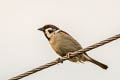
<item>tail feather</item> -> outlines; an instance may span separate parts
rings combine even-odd
[[[107,69],[108,67],[108,66],[95,60],[93,59],[89,60],[89,61],[95,64],[104,69]]]
[[[83,54],[83,55],[86,60],[86,61],[90,61],[91,62],[104,69],[107,69],[108,67],[108,66],[100,62],[93,59],[86,54]]]

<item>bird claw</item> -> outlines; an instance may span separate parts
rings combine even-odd
[[[61,63],[63,63],[63,59],[62,61],[61,58],[59,58],[55,60]]]
[[[64,59],[68,58],[69,59],[72,57],[70,56],[72,52],[70,52],[66,54],[66,56],[61,57]],[[55,60],[61,63],[63,63],[63,60],[61,58],[59,58],[57,59]]]
[[[71,53],[73,52],[70,52],[66,54],[66,56],[68,59],[71,58]]]

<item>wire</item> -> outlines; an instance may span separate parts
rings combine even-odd
[[[43,65],[31,70],[19,75],[8,80],[18,80],[30,75],[37,72],[52,66],[62,62],[71,58],[79,55],[83,53],[91,50],[103,45],[115,40],[120,38],[120,34],[119,34],[117,35],[116,35],[107,39],[102,41],[98,43],[92,44],[94,45],[88,46],[88,47],[74,52],[70,54],[70,57],[66,56],[62,58],[59,58],[55,60],[44,65]]]

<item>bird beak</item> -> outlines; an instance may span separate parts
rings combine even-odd
[[[44,29],[43,28],[39,28],[38,30],[43,31]]]

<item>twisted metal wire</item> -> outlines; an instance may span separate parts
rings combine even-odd
[[[26,72],[17,76],[10,79],[8,80],[18,80],[30,75],[31,74],[35,73],[42,70],[57,64],[62,62],[71,58],[79,55],[84,52],[86,52],[98,47],[108,43],[115,40],[120,38],[120,34],[119,34],[117,35],[116,35],[107,39],[100,42],[87,47],[87,48],[82,49],[74,52],[69,56],[71,57],[66,56],[62,58],[59,58],[55,60],[44,65],[40,66],[39,67]]]

